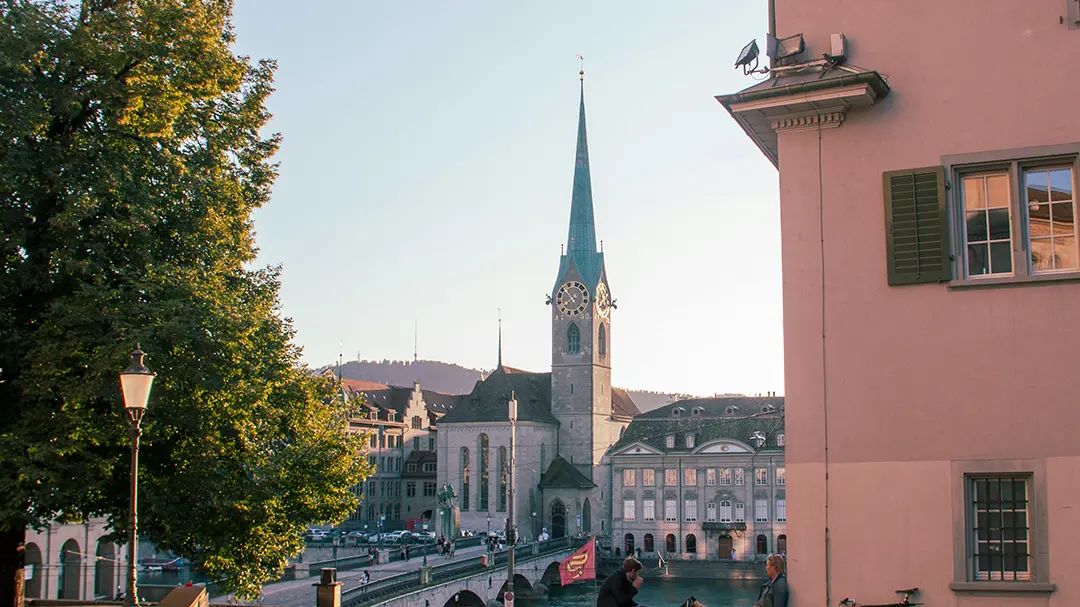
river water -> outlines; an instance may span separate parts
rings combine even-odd
[[[746,580],[691,579],[666,579],[645,577],[645,582],[634,599],[643,607],[678,607],[688,596],[693,596],[708,607],[753,607],[762,581]],[[514,603],[526,607],[595,607],[598,586],[588,582],[580,582],[568,586],[551,588],[548,597],[532,598],[521,597]]]

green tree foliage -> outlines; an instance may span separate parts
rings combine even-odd
[[[356,504],[350,489],[368,473],[359,438],[346,433],[348,411],[330,383],[302,368],[289,321],[279,316],[279,270],[252,266],[256,253],[250,213],[269,200],[279,138],[260,133],[270,117],[265,106],[276,65],[232,54],[231,0],[0,0],[0,575],[0,605],[21,602],[20,547],[26,525],[106,514],[122,537],[126,525],[129,473],[127,435],[117,376],[137,341],[148,354],[148,365],[158,373],[144,426],[140,488],[140,528],[161,548],[186,556],[229,588],[249,597],[282,570],[286,558],[302,550],[301,530],[312,521],[341,521]]]

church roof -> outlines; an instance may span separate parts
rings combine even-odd
[[[599,282],[604,270],[603,255],[597,251],[597,244],[591,186],[591,176],[588,151],[583,86],[583,82],[579,107],[579,120],[569,228],[566,251],[561,260],[556,290],[564,279],[564,275],[570,267],[574,268],[591,291]]]
[[[539,483],[539,488],[563,488],[590,489],[596,487],[594,483],[572,464],[560,455],[556,455],[547,469],[543,474]]]
[[[625,390],[618,388],[612,387],[611,391],[612,395],[612,411],[613,417],[626,417],[631,418],[641,414],[639,409],[630,396]]]
[[[461,397],[458,405],[440,420],[440,424],[470,422],[508,422],[508,403],[511,397],[515,397],[518,403],[518,420],[542,422],[556,425],[559,423],[550,412],[551,392],[551,374],[530,372],[504,366],[500,366],[485,379],[477,382],[473,390],[469,395]]]
[[[782,449],[777,443],[777,436],[784,433],[784,397],[715,397],[679,401],[636,416],[628,426],[619,440],[609,449],[609,453],[636,443],[647,445],[662,453],[689,452],[708,442],[723,439],[738,441],[760,449]],[[694,436],[694,448],[686,448],[685,437],[688,433]],[[667,448],[666,437],[675,435],[674,448]],[[758,446],[757,437],[763,442]]]

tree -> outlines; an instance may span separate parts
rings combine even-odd
[[[342,520],[357,504],[350,489],[368,473],[359,437],[347,433],[347,407],[327,380],[302,367],[289,320],[281,318],[278,301],[279,268],[252,268],[256,253],[250,213],[268,201],[278,167],[271,162],[280,137],[263,135],[275,64],[271,61],[253,62],[232,53],[231,0],[0,0],[0,462],[0,605],[21,606],[25,527],[104,514],[123,538],[128,506],[128,445],[117,375],[137,342],[150,354],[148,364],[158,373],[144,426],[140,479],[140,529],[160,547],[181,554],[243,596],[252,596],[302,548],[301,531],[309,522]]]

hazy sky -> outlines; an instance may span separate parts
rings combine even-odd
[[[778,174],[713,97],[754,83],[731,67],[741,47],[752,38],[764,39],[766,2],[670,1],[525,2],[310,0],[236,0],[235,20],[239,53],[279,61],[271,127],[285,136],[273,201],[255,215],[261,263],[283,265],[283,313],[293,318],[306,361],[316,367],[336,360],[341,342],[346,359],[412,359],[414,321],[418,327],[420,358],[490,369],[496,364],[497,309],[502,309],[505,364],[539,372],[550,369],[550,308],[543,304],[555,281],[560,248],[567,236],[578,107],[578,54],[585,56],[585,91],[597,234],[604,244],[610,285],[620,308],[613,313],[612,346],[614,383],[622,387],[698,393],[783,391],[783,369]]]

